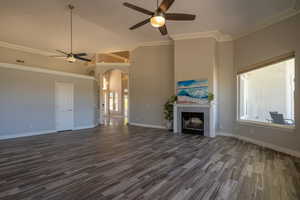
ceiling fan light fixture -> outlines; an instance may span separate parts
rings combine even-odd
[[[155,13],[155,14],[150,20],[151,25],[156,28],[158,28],[164,26],[166,22],[166,20],[163,14],[164,13]]]
[[[72,55],[70,56],[69,56],[65,59],[70,63],[75,63],[76,62],[76,58]]]

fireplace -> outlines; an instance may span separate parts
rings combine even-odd
[[[215,121],[215,105],[213,104],[174,104],[174,123],[173,125],[174,129],[174,133],[178,134],[187,133],[194,133],[208,137],[215,137],[215,126],[216,128]]]
[[[182,118],[181,116],[182,122],[182,133],[187,133],[204,135],[204,113],[202,112],[182,112]]]

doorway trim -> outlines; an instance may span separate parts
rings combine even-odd
[[[55,125],[55,130],[58,132],[62,130],[58,130],[57,121],[58,112],[57,105],[57,86],[60,84],[68,84],[72,86],[72,96],[73,94],[72,99],[72,126],[71,130],[74,130],[75,128],[75,124],[74,109],[75,105],[74,107],[74,84],[75,83],[71,82],[55,81],[54,92],[54,100],[55,114],[54,118],[56,119],[54,119]]]

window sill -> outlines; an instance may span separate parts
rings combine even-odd
[[[275,124],[260,122],[253,121],[247,120],[237,120],[237,123],[241,125],[246,125],[259,127],[268,128],[278,129],[289,132],[294,132],[295,128],[295,126],[291,126]]]

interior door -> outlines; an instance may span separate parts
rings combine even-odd
[[[55,86],[55,90],[56,118],[56,131],[72,130],[74,127],[74,108],[73,110],[74,104],[74,87],[72,83],[66,83],[56,82]]]

